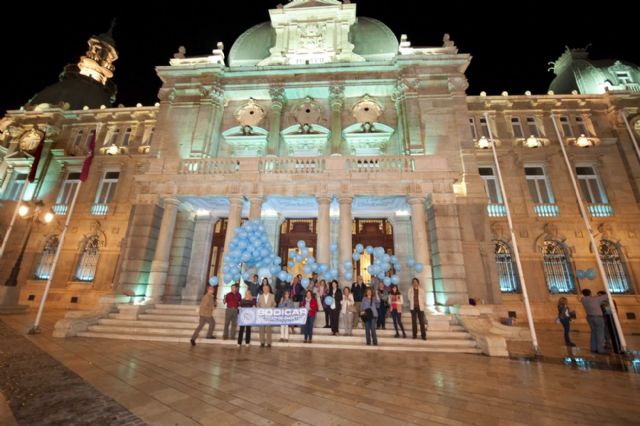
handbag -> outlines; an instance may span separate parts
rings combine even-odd
[[[361,313],[361,318],[365,321],[369,321],[373,319],[373,313],[371,309],[369,308],[366,309],[366,310]]]
[[[577,317],[576,311],[574,310],[570,311],[569,312],[569,318],[572,319],[576,319]]]

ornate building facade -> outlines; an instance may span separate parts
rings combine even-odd
[[[305,240],[318,261],[334,265],[345,281],[341,261],[351,259],[355,244],[381,246],[404,262],[410,257],[426,266],[418,275],[432,305],[444,311],[468,303],[469,298],[524,315],[503,198],[508,195],[535,318],[553,318],[559,295],[575,295],[582,288],[602,289],[603,282],[588,271],[597,267],[558,143],[565,143],[585,202],[623,323],[639,315],[640,245],[640,164],[632,139],[640,134],[640,74],[636,66],[620,63],[596,64],[580,50],[569,50],[555,63],[557,77],[546,95],[468,96],[465,71],[471,60],[446,34],[440,47],[414,48],[404,35],[399,39],[379,20],[356,16],[356,4],[331,0],[295,0],[270,12],[271,21],[256,25],[239,36],[226,58],[221,45],[207,57],[187,57],[183,48],[167,65],[156,68],[162,84],[156,106],[114,107],[115,86],[111,83],[117,52],[110,33],[90,38],[88,51],[78,64],[67,67],[61,81],[37,94],[22,110],[8,111],[1,123],[0,168],[0,232],[4,235],[23,187],[25,200],[40,200],[57,215],[52,224],[18,218],[0,262],[0,284],[15,283],[20,304],[37,305],[50,274],[60,232],[69,210],[89,141],[95,136],[97,152],[87,181],[83,183],[57,266],[48,304],[65,308],[91,309],[104,295],[127,295],[139,302],[191,302],[199,299],[210,276],[221,274],[223,256],[235,229],[246,219],[261,219],[277,252],[285,259],[297,240]],[[29,140],[45,144],[35,181],[26,182],[34,156]],[[482,140],[496,143],[506,194],[501,192],[491,151],[483,149]],[[351,272],[365,277],[372,257],[364,255]],[[410,270],[400,270],[402,290],[410,286]]]

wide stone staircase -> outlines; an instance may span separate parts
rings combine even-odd
[[[330,329],[324,327],[324,314],[320,313],[316,320],[312,345],[304,344],[302,335],[298,326],[294,335],[290,333],[288,342],[279,342],[281,328],[273,327],[273,347],[307,347],[337,349],[380,350],[426,352],[467,353],[482,353],[473,338],[451,315],[427,314],[428,323],[427,340],[411,338],[411,320],[409,312],[404,312],[403,321],[408,338],[395,338],[392,320],[388,318],[385,330],[377,330],[378,346],[365,346],[364,330],[360,328],[353,330],[353,336],[333,336]],[[78,336],[129,340],[138,340],[188,343],[198,320],[196,305],[158,304],[137,315],[137,319],[132,319],[130,314],[118,313],[111,313],[108,318],[100,319],[97,325],[89,326],[88,330],[77,334]],[[216,326],[214,332],[216,339],[205,339],[207,325],[201,332],[197,344],[237,345],[236,340],[222,340],[222,328],[224,324],[225,308],[219,308],[214,311]],[[258,329],[253,327],[251,345],[259,345]]]

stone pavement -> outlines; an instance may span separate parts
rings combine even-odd
[[[73,372],[12,329],[0,320],[0,340],[2,344],[0,351],[0,388],[18,423],[26,425],[144,425],[144,422],[109,397],[99,392]]]
[[[578,368],[558,362],[535,362],[461,354],[437,354],[317,350],[312,347],[288,348],[233,347],[136,341],[117,341],[94,338],[57,339],[50,336],[54,323],[65,312],[45,311],[42,334],[26,338],[103,393],[149,424],[179,426],[204,425],[381,425],[390,426],[411,424],[430,425],[488,425],[495,426],[576,424],[599,425],[637,425],[640,413],[637,397],[640,386],[640,375],[629,369]],[[552,324],[548,330],[540,329],[542,346],[552,354],[558,351],[561,336]],[[34,314],[3,316],[4,321],[20,334],[26,333],[35,315]],[[587,336],[581,332],[576,335],[577,344],[582,345]]]

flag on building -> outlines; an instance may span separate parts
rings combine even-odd
[[[28,182],[33,182],[36,177],[38,167],[42,153],[44,144],[44,135],[43,135],[34,153],[34,157],[31,168],[29,174],[27,178]]]
[[[88,145],[88,151],[85,160],[84,160],[80,176],[80,181],[84,182],[88,178],[90,166],[94,156],[95,147],[95,143],[97,130],[91,133],[91,138]]]

